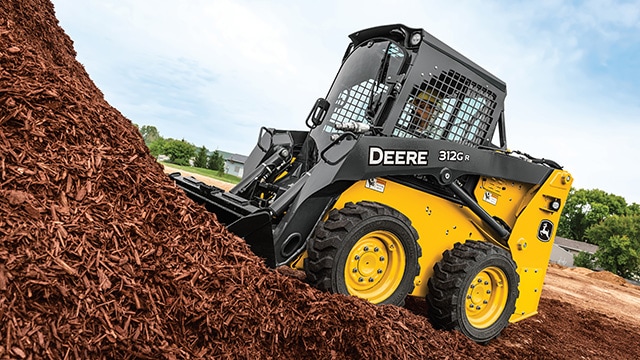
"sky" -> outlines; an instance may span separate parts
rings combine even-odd
[[[598,189],[624,197],[628,203],[640,203],[640,167],[635,164],[640,159],[640,0],[624,1],[593,0],[589,1],[430,0],[309,1],[263,0],[52,0],[59,23],[74,42],[78,58],[109,103],[135,124],[155,126],[163,137],[181,139],[208,149],[248,155],[256,143],[261,126],[305,131],[305,120],[316,99],[326,96],[349,41],[348,35],[364,28],[397,23],[426,30],[507,83],[505,110],[508,148],[556,161],[573,174],[575,188]]]

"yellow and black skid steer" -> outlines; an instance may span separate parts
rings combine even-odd
[[[246,161],[244,178],[228,192],[174,172],[170,177],[194,200],[201,203],[232,231],[247,241],[253,251],[271,267],[288,266],[306,271],[306,280],[319,289],[356,296],[377,304],[404,304],[406,296],[427,298],[430,319],[437,328],[457,329],[476,342],[485,343],[496,337],[509,324],[536,314],[558,221],[573,180],[571,175],[555,162],[507,149],[504,110],[507,84],[423,30],[395,24],[366,29],[352,34],[338,73],[325,97],[317,99],[306,120],[308,132],[261,127],[257,144]]]

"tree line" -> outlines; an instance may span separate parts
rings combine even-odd
[[[157,158],[160,155],[165,155],[169,158],[168,162],[179,165],[186,166],[191,166],[190,160],[193,158],[193,167],[204,168],[224,172],[224,160],[221,154],[217,151],[210,152],[205,146],[198,147],[184,140],[178,140],[170,138],[164,139],[155,126],[144,125],[138,128],[145,142],[153,156]]]
[[[571,189],[564,208],[558,228],[557,235],[566,238],[597,245],[599,249],[593,254],[582,252],[574,257],[574,265],[594,269],[603,269],[628,279],[640,280],[640,205],[636,203],[628,204],[623,197],[597,189]]]

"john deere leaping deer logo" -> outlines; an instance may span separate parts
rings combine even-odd
[[[545,219],[541,221],[538,231],[538,236],[537,236],[540,241],[547,242],[550,240],[553,229],[554,224],[550,221]]]

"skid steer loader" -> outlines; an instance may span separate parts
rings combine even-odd
[[[573,178],[555,162],[507,149],[504,116],[505,83],[425,31],[399,24],[366,29],[352,34],[340,68],[326,97],[317,99],[306,120],[309,131],[260,128],[258,142],[245,163],[245,177],[229,192],[176,173],[169,175],[192,199],[202,204],[233,232],[244,239],[271,267],[288,266],[306,271],[306,280],[319,289],[360,297],[373,303],[403,305],[406,296],[427,297],[428,316],[437,328],[457,329],[478,343],[485,343],[499,335],[506,325],[536,314],[538,304],[559,218]]]

